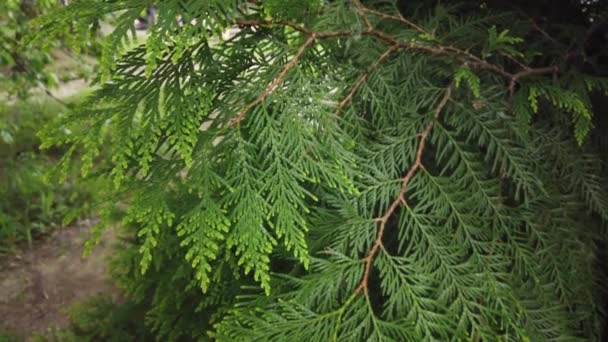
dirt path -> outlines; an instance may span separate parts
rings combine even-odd
[[[75,227],[65,228],[57,231],[49,237],[36,243],[31,251],[24,251],[21,255],[0,261],[0,329],[11,331],[25,338],[35,332],[45,331],[50,327],[67,325],[67,318],[64,311],[69,305],[100,293],[108,293],[116,297],[118,293],[110,282],[107,270],[106,260],[111,251],[111,246],[115,240],[111,231],[106,231],[102,239],[87,259],[81,257],[83,244],[88,239],[91,222],[85,219]]]

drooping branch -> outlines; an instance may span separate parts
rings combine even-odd
[[[423,167],[422,160],[422,156],[424,152],[426,144],[426,140],[433,127],[435,121],[443,111],[451,96],[452,88],[451,84],[445,91],[443,96],[436,107],[433,114],[434,118],[422,131],[419,135],[419,139],[414,162],[406,174],[402,179],[400,191],[383,215],[375,219],[378,224],[376,239],[363,261],[365,265],[363,276],[358,286],[355,290],[355,293],[361,293],[362,290],[367,297],[368,295],[368,283],[371,270],[375,257],[379,249],[383,244],[383,239],[387,223],[394,214],[400,205],[407,205],[407,201],[405,197],[409,185],[412,179],[418,170]]]

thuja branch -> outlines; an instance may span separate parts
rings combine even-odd
[[[409,43],[404,42],[373,28],[368,19],[367,14],[372,13],[377,16],[381,17],[385,16],[383,13],[369,9],[361,5],[359,0],[351,0],[359,12],[360,16],[364,18],[369,34],[393,45],[408,49],[418,49],[425,50],[433,54],[442,55],[448,52],[454,53],[454,57],[462,63],[473,62],[476,66],[494,71],[504,76],[509,76],[509,74],[503,69],[493,64],[487,62],[463,50],[454,47],[437,45],[437,47],[429,48],[428,46]],[[401,16],[399,21],[406,23],[408,26],[412,27],[420,33],[429,35],[428,33],[420,27]],[[472,61],[463,60],[461,56],[465,56]]]
[[[353,4],[363,19],[366,29],[357,34],[373,37],[389,45],[389,49],[357,80],[346,98],[339,103],[336,112],[338,112],[346,105],[369,76],[370,72],[386,59],[391,52],[400,49],[424,52],[432,55],[449,57],[468,67],[487,70],[493,72],[506,78],[509,82],[509,89],[512,95],[516,85],[519,80],[528,76],[545,74],[553,72],[555,75],[556,67],[549,67],[532,69],[526,67],[523,71],[512,73],[497,65],[482,59],[467,51],[455,47],[438,44],[430,45],[404,41],[374,28],[368,18],[368,14],[402,21],[419,32],[426,33],[424,30],[402,17],[389,16],[365,7],[357,0],[352,0]],[[247,112],[254,107],[263,103],[266,99],[284,79],[289,71],[296,66],[303,53],[318,39],[345,37],[350,37],[356,34],[351,30],[323,31],[315,31],[293,22],[284,20],[237,20],[236,23],[241,26],[287,26],[308,36],[307,40],[297,53],[283,68],[280,74],[271,82],[263,93],[254,101],[245,106],[236,117],[229,121],[231,126],[238,125],[245,117]]]
[[[376,255],[379,249],[383,244],[383,239],[387,223],[394,214],[400,205],[407,205],[407,201],[405,197],[409,185],[412,179],[418,170],[423,167],[422,160],[422,155],[424,152],[426,144],[426,140],[436,120],[444,109],[450,99],[452,90],[452,84],[445,91],[443,96],[436,107],[433,114],[433,120],[420,132],[414,162],[404,177],[402,178],[401,187],[397,196],[391,203],[383,215],[375,219],[378,224],[376,239],[367,254],[363,261],[365,265],[363,276],[358,286],[355,290],[355,293],[361,293],[362,290],[367,297],[368,295],[368,284],[370,272]]]
[[[379,30],[372,27],[368,27],[364,30],[357,33],[366,36],[371,36],[385,43],[400,49],[411,50],[415,50],[428,53],[432,55],[437,55],[451,57],[462,63],[467,63],[475,67],[492,71],[509,78],[513,75],[498,66],[483,60],[476,56],[470,53],[452,46],[434,45],[428,45],[403,41]],[[270,20],[237,20],[236,23],[241,26],[247,26],[251,27],[260,26],[287,26],[308,36],[314,35],[320,39],[326,38],[353,37],[356,33],[351,30],[323,31],[314,31],[295,23],[289,21],[279,20],[274,21]],[[367,11],[364,7],[363,11]]]
[[[389,45],[397,47],[399,49],[418,51],[438,56],[443,56],[455,59],[461,64],[465,64],[473,68],[488,70],[498,74],[510,80],[514,77],[514,74],[510,73],[499,66],[484,60],[468,52],[452,46],[446,46],[438,44],[430,45],[404,41],[372,27],[357,33],[351,30],[323,31],[314,31],[292,22],[280,20],[275,21],[269,20],[239,20],[235,22],[241,26],[248,26],[252,27],[259,26],[287,26],[308,36],[314,36],[319,39],[346,37],[351,37],[357,34],[373,37]]]
[[[230,121],[230,126],[238,125],[244,119],[247,112],[254,107],[263,103],[268,96],[275,90],[277,86],[281,84],[288,73],[292,68],[296,66],[298,62],[301,57],[310,46],[314,43],[315,39],[315,35],[311,34],[305,42],[299,49],[289,62],[286,63],[277,77],[267,86],[265,90],[257,99],[252,102],[248,104],[241,110],[237,116]]]
[[[366,24],[366,29],[357,33],[366,36],[371,36],[385,43],[400,49],[418,51],[438,56],[444,56],[452,58],[460,63],[476,69],[481,69],[491,71],[506,78],[511,86],[515,84],[520,80],[528,76],[535,75],[550,74],[555,67],[545,67],[533,69],[527,67],[522,71],[516,73],[512,73],[497,65],[482,59],[469,52],[453,46],[447,46],[438,44],[430,45],[403,41],[377,29],[372,26],[368,27]],[[288,26],[306,35],[310,36],[315,35],[318,39],[327,38],[353,37],[356,33],[351,30],[323,31],[314,31],[292,22],[281,20],[238,20],[237,23],[241,26]],[[361,7],[360,12],[364,14],[369,13],[379,15],[383,13]],[[393,18],[394,16],[388,16],[385,18]],[[417,32],[423,29],[417,28]],[[402,19],[409,23],[407,19]]]

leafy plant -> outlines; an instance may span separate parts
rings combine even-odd
[[[60,6],[61,2],[54,0],[6,0],[0,3],[0,91],[3,96],[16,97],[21,99],[29,97],[34,89],[49,89],[57,86],[62,78],[73,76],[87,76],[90,72],[88,63],[81,63],[82,56],[78,56],[78,52],[94,53],[97,49],[95,28],[78,26],[70,26],[70,40],[45,40],[43,44],[33,45],[24,40],[25,36],[32,33],[31,23],[38,17]],[[57,65],[58,55],[76,60],[76,62],[70,64],[70,70],[65,70]],[[66,64],[64,60],[58,62]]]
[[[12,332],[3,330],[0,327],[0,342],[15,342],[19,341],[19,338],[14,334]]]
[[[103,59],[108,61],[101,78],[106,81],[89,99],[43,131],[44,147],[84,148],[82,171],[87,175],[102,147],[111,147],[112,167],[98,175],[113,178],[116,191],[106,201],[88,247],[93,247],[102,229],[118,217],[128,231],[135,230],[115,262],[114,271],[123,289],[147,308],[146,322],[159,340],[212,339],[223,341],[380,341],[471,340],[546,341],[599,339],[601,333],[602,273],[595,267],[596,243],[605,243],[608,218],[606,152],[596,142],[591,95],[607,90],[605,78],[561,67],[567,48],[543,37],[522,12],[504,14],[463,1],[453,8],[416,1],[416,11],[404,13],[386,2],[310,1],[299,14],[275,1],[260,4],[244,17],[238,15],[243,1],[160,1],[158,25],[145,43],[131,51],[125,51],[123,38],[132,22],[128,12],[139,13],[147,3],[138,0],[106,1],[83,0],[38,21],[39,39],[68,33],[64,28],[72,22],[87,24],[110,12],[123,13]],[[218,39],[223,29],[237,23],[242,30],[228,41]]]
[[[117,304],[111,298],[104,295],[99,295],[67,308],[70,323],[67,328],[59,329],[53,329],[47,333],[34,335],[30,340],[42,342],[63,341],[135,341],[149,341],[153,338],[143,324],[144,312],[139,305],[132,302]]]
[[[0,165],[0,243],[1,252],[10,252],[20,242],[26,241],[31,244],[33,237],[50,231],[60,226],[64,217],[69,214],[77,216],[88,210],[94,199],[93,194],[103,188],[103,182],[96,180],[86,181],[77,179],[75,171],[69,170],[70,178],[59,184],[48,179],[48,172],[66,150],[58,149],[41,152],[38,148],[40,142],[35,133],[42,127],[58,117],[66,108],[50,99],[42,102],[26,101],[11,105],[5,104],[0,110],[0,157],[3,161]]]

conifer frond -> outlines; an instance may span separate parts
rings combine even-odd
[[[140,265],[142,274],[146,272],[152,260],[152,249],[157,247],[161,228],[165,226],[171,226],[175,217],[175,215],[167,206],[162,197],[162,193],[156,192],[138,196],[134,201],[123,221],[124,224],[134,223],[141,225],[141,229],[138,231],[137,236],[143,238],[143,243],[139,251],[141,255]]]
[[[182,218],[182,223],[176,227],[178,236],[183,237],[180,246],[188,248],[185,258],[189,262],[196,271],[195,277],[201,283],[201,287],[205,293],[210,283],[210,279],[209,274],[212,270],[211,262],[217,258],[221,250],[220,245],[225,240],[225,235],[228,231],[230,222],[225,216],[220,207],[211,201],[207,201],[203,204],[204,208],[196,207],[186,217]]]
[[[394,2],[360,1],[263,1],[240,14],[245,1],[163,1],[158,4],[159,20],[146,41],[127,52],[127,33],[137,12],[148,4],[137,0],[103,1],[82,0],[37,23],[56,37],[72,22],[91,23],[110,13],[119,14],[116,29],[107,39],[102,64],[104,84],[81,106],[74,108],[41,134],[47,147],[59,145],[84,149],[83,174],[95,164],[102,144],[112,146],[112,164],[101,176],[114,178],[116,192],[129,208],[123,219],[137,232],[128,258],[126,288],[140,299],[153,292],[147,322],[163,339],[185,337],[171,330],[173,321],[199,339],[204,334],[221,341],[424,341],[429,340],[516,341],[588,340],[599,336],[598,277],[594,269],[595,243],[606,241],[604,226],[608,220],[605,153],[588,139],[599,134],[593,125],[591,93],[608,88],[606,80],[563,68],[564,47],[528,41],[535,29],[528,23],[470,5],[450,7],[419,2],[420,11],[400,14]],[[234,22],[241,31],[225,42],[218,36]],[[202,315],[203,326],[192,327],[183,316],[192,312]]]
[[[465,108],[448,120],[449,124],[458,128],[458,134],[464,136],[467,141],[475,140],[478,146],[486,150],[486,161],[490,162],[494,173],[511,178],[515,184],[515,196],[519,198],[528,194],[533,195],[542,193],[543,189],[542,181],[535,174],[536,166],[527,157],[527,153],[523,144],[517,139],[517,135],[512,129],[512,125],[507,118],[495,114],[503,112],[501,108],[491,108],[480,113],[472,108]]]

